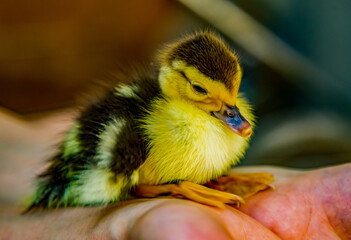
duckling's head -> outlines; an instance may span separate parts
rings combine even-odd
[[[160,55],[160,69],[159,80],[162,92],[168,99],[182,99],[213,116],[221,120],[233,131],[241,136],[246,137],[250,136],[252,132],[251,126],[245,118],[241,115],[236,103],[239,88],[242,76],[242,72],[237,58],[233,52],[227,47],[221,39],[211,32],[202,32],[185,38],[173,44],[169,45]]]

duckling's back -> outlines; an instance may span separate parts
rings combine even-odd
[[[28,210],[35,208],[53,208],[63,206],[80,205],[78,206],[104,204],[125,199],[128,195],[130,188],[138,182],[138,175],[137,170],[147,156],[146,142],[140,127],[140,121],[145,116],[151,101],[155,98],[162,99],[157,78],[150,74],[143,76],[138,76],[133,79],[120,79],[127,84],[122,83],[113,86],[104,96],[85,109],[66,134],[57,155],[52,158],[50,167],[41,175],[40,174],[36,193]]]

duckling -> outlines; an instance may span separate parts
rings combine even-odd
[[[206,204],[219,207],[226,203],[243,202],[242,197],[234,194],[211,189],[201,185],[221,176],[244,155],[251,134],[254,118],[250,105],[238,92],[242,76],[242,71],[237,57],[216,34],[206,31],[191,35],[165,47],[157,57],[158,66],[154,74],[141,74],[137,76],[129,76],[119,79],[119,83],[111,87],[104,96],[84,109],[66,134],[61,144],[57,155],[51,159],[51,164],[46,171],[39,176],[36,192],[28,209],[99,205],[122,201],[129,198],[134,189],[139,196],[154,197],[165,194],[184,197]]]

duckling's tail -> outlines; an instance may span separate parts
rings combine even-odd
[[[22,213],[24,214],[35,211],[41,209],[56,208],[62,205],[63,203],[62,199],[63,199],[64,194],[65,190],[65,186],[63,185],[59,185],[50,183],[50,181],[42,180],[39,184],[39,185],[35,193],[29,198],[31,198],[30,202]]]
[[[67,175],[70,170],[70,166],[66,164],[59,160],[61,156],[57,154],[52,160],[52,165],[42,174],[38,176],[38,180],[36,190],[34,194],[28,198],[28,204],[23,213],[28,213],[36,210],[43,209],[63,207],[67,206],[67,202],[65,199],[65,191],[67,190],[67,186],[69,186],[70,180]]]

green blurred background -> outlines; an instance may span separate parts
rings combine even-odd
[[[351,0],[253,0],[249,1],[241,0],[230,1],[218,0],[152,0],[114,1],[80,0],[18,0],[0,2],[0,107],[31,121],[61,109],[75,107],[75,98],[97,79],[102,79],[128,62],[149,64],[156,49],[163,43],[174,40],[186,33],[209,28],[218,31],[238,53],[244,69],[244,75],[241,90],[255,107],[258,118],[258,124],[249,150],[241,165],[267,164],[303,168],[316,167],[351,162],[351,14]]]

